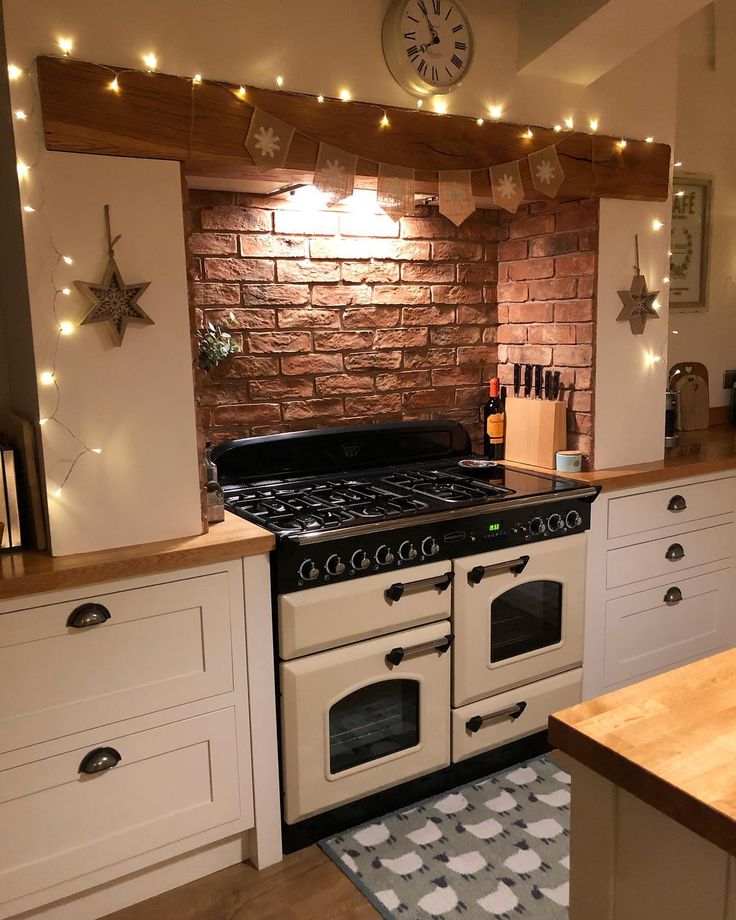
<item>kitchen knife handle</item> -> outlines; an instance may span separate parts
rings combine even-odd
[[[551,400],[552,380],[552,374],[550,370],[546,370],[544,374],[544,394],[545,400]]]
[[[535,365],[534,370],[534,386],[535,396],[537,399],[541,399],[542,385],[542,370],[543,370],[541,365]]]
[[[530,364],[526,364],[524,372],[524,395],[527,399],[531,394],[532,384],[532,378],[533,366]]]
[[[517,363],[514,363],[513,368],[514,368],[513,387],[514,396],[518,398],[520,393],[521,387],[521,364]]]
[[[553,376],[553,386],[552,397],[555,401],[558,399],[560,390],[560,371],[554,371]]]

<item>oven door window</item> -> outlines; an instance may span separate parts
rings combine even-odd
[[[404,750],[417,746],[419,742],[419,682],[411,679],[393,679],[370,684],[357,690],[335,703],[329,711],[329,733],[330,771],[333,775]]]
[[[545,580],[539,580],[516,585],[494,599],[491,604],[490,655],[491,664],[501,662],[541,649],[559,644],[562,638],[563,587],[559,582]]]

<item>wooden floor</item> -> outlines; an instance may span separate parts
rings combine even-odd
[[[259,872],[249,865],[242,864],[228,868],[110,915],[104,920],[377,920],[380,915],[337,867],[315,845],[285,857],[282,863]]]

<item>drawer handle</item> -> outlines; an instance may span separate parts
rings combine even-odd
[[[400,647],[395,647],[385,656],[386,664],[396,666],[400,665],[405,658],[421,654],[427,651],[435,650],[441,655],[447,652],[450,648],[454,640],[454,634],[449,634],[439,639],[433,640],[406,648]]]
[[[80,763],[78,772],[90,775],[106,771],[117,765],[122,759],[121,754],[115,749],[111,747],[100,747],[93,750],[86,754]]]
[[[681,590],[678,586],[673,586],[667,590],[663,600],[666,605],[671,607],[679,604],[683,599],[683,595]]]
[[[665,555],[667,560],[674,561],[678,561],[684,558],[686,554],[682,545],[678,543],[673,543],[667,550]]]
[[[514,721],[522,715],[528,704],[524,700],[513,705],[486,715],[477,715],[469,719],[466,723],[466,728],[469,732],[474,733],[478,732],[486,723],[507,719]]]
[[[667,510],[671,512],[680,512],[687,509],[687,504],[685,498],[681,495],[677,494],[672,496],[667,506]]]
[[[427,578],[407,583],[394,583],[385,590],[384,594],[386,601],[399,601],[405,593],[420,591],[426,588],[434,588],[440,593],[449,588],[452,583],[454,576],[454,572],[448,572],[441,575]]]
[[[479,584],[486,575],[491,576],[500,574],[511,573],[517,576],[523,572],[527,565],[530,558],[527,554],[514,560],[485,566],[476,566],[469,571],[467,576],[469,584],[474,585]]]
[[[74,609],[68,617],[66,625],[72,628],[81,629],[101,624],[112,618],[108,609],[101,604],[95,603],[85,603]]]

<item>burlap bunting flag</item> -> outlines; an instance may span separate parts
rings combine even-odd
[[[439,211],[457,226],[458,226],[475,211],[476,207],[472,189],[471,176],[471,170],[444,170],[439,172]]]
[[[327,204],[333,204],[352,195],[354,188],[355,176],[357,164],[357,156],[348,153],[340,149],[324,143],[320,143],[313,183],[316,188],[327,196]]]
[[[394,221],[405,215],[413,212],[415,205],[415,172],[413,168],[402,167],[383,163],[379,163],[377,187],[377,202],[379,207]]]
[[[524,197],[524,193],[518,160],[510,162],[490,167],[490,175],[494,202],[499,206],[514,214]]]
[[[255,107],[245,142],[245,146],[257,167],[264,172],[274,168],[283,167],[286,161],[295,130],[294,128],[277,118]]]
[[[536,190],[550,197],[556,196],[564,179],[564,173],[554,144],[543,149],[530,154],[528,158],[533,184]]]

